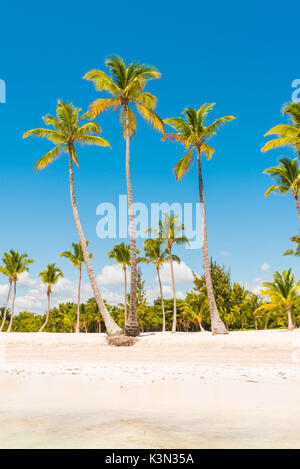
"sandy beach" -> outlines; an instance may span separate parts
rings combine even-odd
[[[233,332],[226,336],[213,336],[209,333],[167,333],[143,334],[133,347],[107,347],[104,334],[1,333],[0,341],[0,448],[241,448],[300,448],[300,331],[262,331]]]

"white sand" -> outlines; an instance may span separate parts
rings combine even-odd
[[[144,334],[134,347],[114,348],[106,346],[104,334],[42,334],[0,333],[0,448],[25,448],[109,448],[113,447],[126,448],[144,447],[157,448],[277,448],[300,448],[300,331],[269,331],[233,332],[226,336],[213,336],[209,333]]]

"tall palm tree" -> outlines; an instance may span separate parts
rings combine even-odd
[[[296,299],[298,295],[297,291],[300,287],[300,280],[296,284],[295,281],[294,274],[291,273],[291,267],[287,272],[285,269],[281,275],[277,270],[273,275],[273,282],[265,282],[261,285],[266,288],[261,290],[261,293],[269,297],[274,308],[284,307],[288,318],[288,330],[294,330],[294,324],[292,318],[292,310]]]
[[[130,169],[130,143],[131,139],[135,133],[137,125],[136,117],[132,109],[132,105],[135,104],[140,115],[145,119],[156,129],[161,132],[164,132],[164,123],[154,111],[158,99],[153,94],[144,91],[146,85],[149,80],[160,78],[161,75],[155,67],[148,65],[133,62],[127,67],[121,57],[114,55],[106,59],[105,64],[110,69],[110,76],[100,70],[92,70],[87,73],[84,78],[93,82],[97,91],[107,91],[113,96],[110,98],[100,98],[93,102],[90,106],[92,117],[96,117],[100,113],[110,109],[116,110],[121,109],[120,117],[123,130],[123,136],[126,142],[126,174],[128,201],[129,229],[131,264],[130,291],[130,309],[127,323],[125,329],[127,335],[135,336],[139,335],[139,328],[137,316],[137,274],[136,251],[136,242],[132,188]]]
[[[8,277],[8,292],[4,309],[2,323],[0,329],[1,333],[5,325],[7,315],[8,305],[10,297],[12,287],[13,277],[14,272],[12,268],[13,267],[10,261],[10,254],[6,253],[5,253],[3,258],[2,259],[4,266],[0,266],[0,273]]]
[[[216,134],[217,130],[224,124],[233,120],[234,116],[227,116],[219,118],[209,125],[205,126],[208,113],[213,109],[214,104],[203,104],[198,110],[191,108],[185,108],[183,117],[164,119],[165,122],[177,131],[164,134],[163,140],[167,140],[180,143],[185,146],[187,153],[177,164],[174,169],[176,178],[179,181],[190,169],[194,161],[195,151],[197,155],[198,171],[198,180],[201,210],[202,249],[203,261],[211,319],[212,331],[213,334],[227,334],[228,332],[219,315],[215,299],[211,277],[208,252],[206,214],[202,171],[201,160],[201,156],[205,154],[209,160],[213,157],[214,149],[206,143],[209,138]]]
[[[155,266],[157,274],[159,284],[162,309],[163,320],[162,331],[165,332],[166,328],[165,313],[163,292],[160,274],[160,269],[162,265],[170,260],[168,250],[164,248],[164,240],[160,238],[155,239],[148,239],[144,241],[144,247],[145,255],[142,261],[146,263],[152,264]],[[173,255],[173,260],[178,262],[179,258],[178,257]]]
[[[80,333],[80,296],[81,292],[82,272],[82,265],[84,262],[84,257],[82,248],[81,243],[74,243],[73,241],[72,245],[73,251],[69,250],[60,253],[60,257],[64,257],[68,259],[76,269],[77,267],[79,271],[78,289],[77,302],[77,316],[76,329],[76,333]],[[94,254],[90,253],[88,258],[92,259]],[[86,244],[88,247],[89,242],[86,240]]]
[[[25,138],[31,136],[46,138],[57,145],[42,157],[37,163],[35,167],[35,171],[42,170],[52,162],[63,154],[63,152],[67,153],[69,158],[69,178],[71,203],[75,222],[83,252],[83,255],[93,292],[105,323],[108,335],[122,334],[122,330],[116,323],[110,315],[106,307],[98,287],[93,269],[91,263],[83,230],[79,217],[75,196],[73,173],[73,161],[79,167],[75,146],[76,143],[85,144],[93,144],[106,147],[110,145],[106,140],[98,136],[101,131],[100,126],[94,122],[82,123],[83,120],[88,118],[91,114],[87,113],[79,116],[81,110],[76,108],[71,104],[67,104],[59,99],[55,117],[49,114],[44,118],[44,122],[48,125],[53,125],[54,129],[42,128],[38,128],[27,132],[22,136]]]
[[[294,236],[289,239],[293,242],[296,243],[296,247],[293,251],[293,249],[288,249],[290,250],[285,251],[283,255],[289,255],[300,256],[300,236]]]
[[[121,264],[124,274],[124,322],[126,328],[127,320],[127,269],[130,265],[130,246],[124,243],[121,243],[117,245],[107,254],[110,259],[114,259],[117,263]]]
[[[278,161],[281,163],[277,166],[266,169],[263,173],[270,175],[274,180],[275,184],[268,189],[265,194],[265,198],[269,196],[273,192],[277,192],[281,194],[285,194],[290,192],[294,198],[298,215],[299,220],[300,222],[300,210],[299,203],[300,175],[300,170],[297,158],[291,160],[287,158],[283,158]]]
[[[180,223],[179,218],[177,215],[166,213],[164,213],[162,217],[159,221],[159,227],[158,231],[154,229],[149,229],[148,231],[156,235],[158,239],[162,239],[166,245],[166,250],[168,254],[168,258],[170,263],[172,285],[173,295],[173,315],[172,332],[175,333],[177,324],[177,311],[176,296],[175,279],[173,261],[180,263],[180,258],[173,254],[173,245],[189,245],[189,241],[185,235],[184,237],[184,225]]]
[[[42,332],[48,324],[50,312],[50,298],[52,291],[52,286],[56,284],[57,284],[58,280],[63,277],[63,273],[58,267],[57,268],[55,263],[54,263],[47,265],[46,269],[40,272],[39,275],[43,283],[47,285],[47,294],[48,304],[47,309],[46,318],[44,323],[38,332]]]
[[[29,271],[29,265],[35,262],[27,257],[29,256],[25,253],[21,255],[18,251],[10,250],[9,253],[4,253],[3,262],[5,266],[4,268],[5,274],[9,276],[9,281],[13,286],[13,297],[11,309],[11,315],[9,324],[7,332],[11,332],[12,325],[14,314],[14,310],[16,295],[16,291],[18,278],[21,273]],[[4,322],[3,321],[1,328],[1,331],[4,326]],[[5,316],[4,320],[6,317],[7,308],[6,307]],[[2,274],[3,272],[2,268],[1,270]]]
[[[264,145],[261,152],[264,152],[281,147],[286,146],[291,146],[297,153],[300,157],[300,103],[291,102],[284,105],[282,109],[282,115],[289,115],[290,124],[280,124],[275,126],[268,131],[264,136],[275,135],[279,136],[275,139],[271,140]]]

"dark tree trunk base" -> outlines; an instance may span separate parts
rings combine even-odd
[[[140,329],[138,325],[134,324],[127,324],[125,328],[124,327],[124,331],[126,335],[127,336],[132,337],[136,337],[140,335]]]
[[[138,340],[138,339],[124,335],[115,335],[111,336],[107,336],[106,340],[109,346],[133,346]]]

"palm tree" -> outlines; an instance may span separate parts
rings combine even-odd
[[[290,250],[285,251],[283,255],[289,255],[300,256],[300,236],[294,236],[289,239],[293,242],[296,243],[296,247],[295,250],[290,249]]]
[[[0,273],[8,277],[9,284],[8,285],[8,292],[4,309],[2,323],[0,329],[0,333],[3,330],[6,320],[8,308],[8,305],[10,297],[12,285],[12,280],[13,272],[9,269],[11,269],[10,256],[6,252],[2,260],[4,265],[5,266],[0,266]]]
[[[141,260],[146,263],[150,263],[154,265],[156,269],[157,273],[160,291],[161,302],[162,306],[163,322],[162,331],[165,332],[166,328],[165,313],[163,293],[161,280],[160,275],[160,269],[163,263],[170,261],[168,250],[163,248],[164,244],[164,240],[160,238],[156,239],[148,239],[144,241],[144,245],[145,257]],[[173,255],[173,260],[178,261],[178,257]]]
[[[189,245],[189,241],[186,236],[183,235],[184,229],[184,225],[179,222],[179,218],[177,215],[166,213],[164,213],[162,219],[163,220],[159,220],[159,227],[158,231],[154,229],[149,229],[148,231],[156,234],[157,238],[163,240],[167,246],[166,249],[170,263],[171,274],[173,295],[173,315],[172,332],[175,333],[177,324],[177,311],[176,298],[175,279],[174,272],[173,261],[180,263],[180,258],[173,254],[173,246],[177,244],[178,245]]]
[[[9,253],[4,253],[3,262],[5,267],[0,269],[0,271],[9,277],[9,281],[10,285],[9,290],[9,294],[7,298],[7,304],[5,309],[3,321],[1,327],[1,331],[3,329],[6,317],[8,303],[11,289],[13,284],[14,290],[12,303],[11,310],[11,315],[9,324],[7,332],[11,332],[12,325],[14,314],[14,310],[16,295],[16,288],[18,277],[21,273],[29,271],[29,265],[35,262],[27,257],[29,256],[25,253],[20,255],[18,251],[10,250]]]
[[[33,136],[46,138],[57,145],[42,157],[37,163],[35,167],[35,171],[42,170],[65,152],[68,154],[69,162],[70,195],[74,218],[83,252],[83,255],[93,292],[105,323],[108,335],[122,334],[122,330],[116,323],[110,315],[106,307],[98,287],[90,259],[84,234],[79,217],[75,196],[73,173],[73,162],[79,166],[75,148],[75,143],[88,144],[93,144],[106,147],[110,145],[106,140],[98,136],[101,131],[100,126],[92,121],[82,125],[82,121],[91,116],[88,112],[80,116],[80,109],[75,108],[72,104],[67,104],[59,99],[55,117],[48,114],[43,121],[48,125],[53,125],[55,130],[51,129],[38,128],[27,132],[23,135],[23,138]]]
[[[48,304],[46,316],[46,319],[44,323],[38,332],[42,332],[44,330],[48,323],[50,312],[50,298],[52,291],[52,286],[56,284],[57,284],[58,280],[63,277],[63,273],[58,267],[57,268],[55,263],[47,265],[46,269],[40,272],[39,275],[43,283],[47,285],[47,292]]]
[[[80,333],[80,295],[81,291],[82,271],[82,265],[84,262],[84,257],[82,248],[81,243],[76,243],[72,242],[73,251],[68,250],[60,253],[60,257],[64,257],[68,259],[72,263],[74,267],[79,269],[78,293],[77,311],[76,333]],[[88,258],[92,259],[94,254],[90,253]],[[86,240],[86,244],[88,247],[89,242]]]
[[[291,146],[297,153],[299,157],[300,153],[300,103],[291,102],[284,105],[282,109],[282,115],[289,115],[290,124],[280,124],[275,126],[268,131],[265,136],[273,135],[277,135],[279,137],[266,143],[262,148],[262,152],[264,152],[281,147],[286,146]]]
[[[124,322],[126,328],[127,320],[127,267],[130,266],[130,246],[124,243],[121,243],[117,245],[107,254],[110,259],[114,259],[117,263],[121,264],[124,274]]]
[[[114,55],[106,59],[105,64],[110,70],[110,76],[100,70],[92,70],[87,73],[84,78],[93,82],[97,91],[107,91],[113,96],[110,98],[100,98],[93,102],[90,107],[92,116],[94,118],[101,113],[109,109],[116,110],[121,107],[121,112],[120,117],[123,130],[123,136],[126,142],[126,172],[128,203],[130,248],[131,264],[130,291],[130,309],[127,323],[125,329],[126,335],[135,336],[139,335],[139,328],[137,316],[137,304],[136,300],[137,292],[136,238],[135,231],[134,212],[131,177],[130,170],[130,141],[135,133],[137,125],[136,117],[131,106],[135,104],[140,115],[145,119],[156,129],[161,132],[164,132],[164,123],[154,111],[158,99],[150,93],[144,91],[146,85],[149,80],[160,78],[161,75],[155,67],[148,65],[133,62],[127,67],[121,57]]]
[[[204,153],[209,160],[213,155],[214,149],[206,143],[209,138],[216,134],[217,130],[224,124],[233,120],[234,116],[227,116],[219,118],[209,125],[205,125],[208,113],[213,109],[214,104],[203,104],[198,111],[193,108],[185,108],[184,112],[185,118],[180,117],[165,119],[165,122],[177,131],[164,134],[163,139],[183,144],[188,153],[178,162],[174,169],[177,180],[180,180],[190,169],[194,160],[195,150],[197,154],[198,172],[198,178],[201,212],[202,251],[205,277],[210,310],[212,330],[212,334],[227,334],[228,332],[220,317],[216,304],[211,277],[209,262],[207,239],[207,233],[206,214],[204,192],[201,162],[201,157]]]
[[[265,174],[269,174],[274,180],[275,184],[268,189],[265,194],[265,198],[269,196],[273,192],[277,192],[281,194],[285,194],[290,192],[294,198],[298,215],[300,222],[300,210],[298,196],[299,198],[300,180],[300,171],[297,158],[291,160],[287,158],[283,158],[279,160],[280,164],[277,166],[269,168],[264,171]]]
[[[281,275],[277,270],[273,275],[273,282],[265,282],[261,285],[266,288],[261,290],[261,293],[269,297],[271,301],[271,305],[276,308],[284,307],[288,318],[288,329],[293,331],[294,327],[292,316],[292,310],[296,299],[298,295],[297,292],[300,287],[300,280],[296,284],[295,281],[294,274],[291,273],[291,267],[287,272],[285,269]]]

